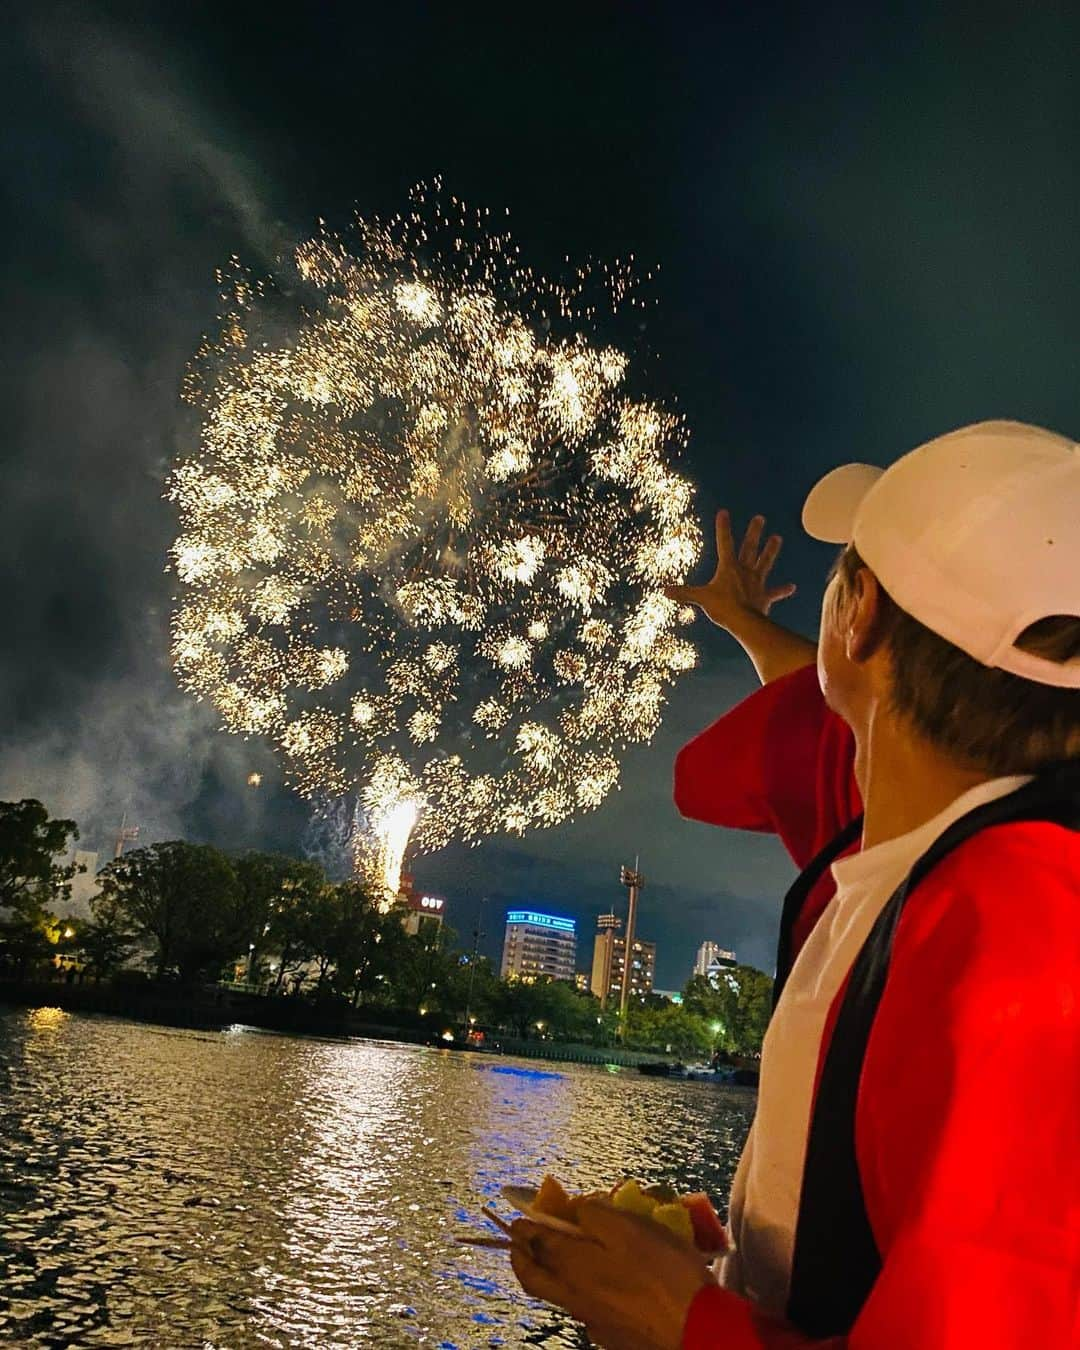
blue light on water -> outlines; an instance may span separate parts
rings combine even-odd
[[[496,1281],[478,1276],[462,1270],[458,1270],[453,1272],[464,1287],[479,1293],[494,1295],[500,1293],[500,1287]]]
[[[548,1079],[562,1079],[564,1075],[556,1072],[536,1070],[510,1066],[482,1066],[487,1068],[490,1073],[537,1080]]]

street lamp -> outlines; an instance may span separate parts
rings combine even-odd
[[[475,1018],[470,1016],[479,946],[482,933],[484,910],[488,897],[481,897],[477,920],[474,930],[474,938],[466,1000],[465,1014],[466,1020],[469,1025],[475,1024]]]

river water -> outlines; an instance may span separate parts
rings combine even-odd
[[[0,1011],[0,1340],[27,1346],[288,1347],[578,1347],[587,1343],[561,1315],[526,1298],[514,1281],[504,1252],[456,1246],[453,1235],[487,1228],[476,1211],[508,1182],[529,1183],[551,1171],[576,1188],[597,1188],[627,1173],[725,1197],[754,1104],[747,1090],[647,1079],[635,1072],[504,1059],[375,1042],[283,1037],[238,1027],[220,1034],[174,1030],[45,1009]]]

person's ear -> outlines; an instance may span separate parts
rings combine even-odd
[[[849,591],[844,619],[845,648],[848,659],[857,664],[863,664],[879,651],[886,637],[888,598],[874,574],[865,567],[859,569],[852,581]]]

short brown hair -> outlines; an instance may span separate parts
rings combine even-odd
[[[1036,772],[1052,764],[1080,756],[1080,690],[1039,684],[998,668],[986,667],[935,633],[899,607],[882,587],[886,603],[886,638],[893,661],[893,705],[925,739],[959,760],[998,775]],[[1080,616],[1050,616],[1030,626],[1018,637],[1016,646],[1061,663],[1080,655]],[[858,570],[866,566],[854,546],[847,546],[834,567],[845,589],[850,589]]]

